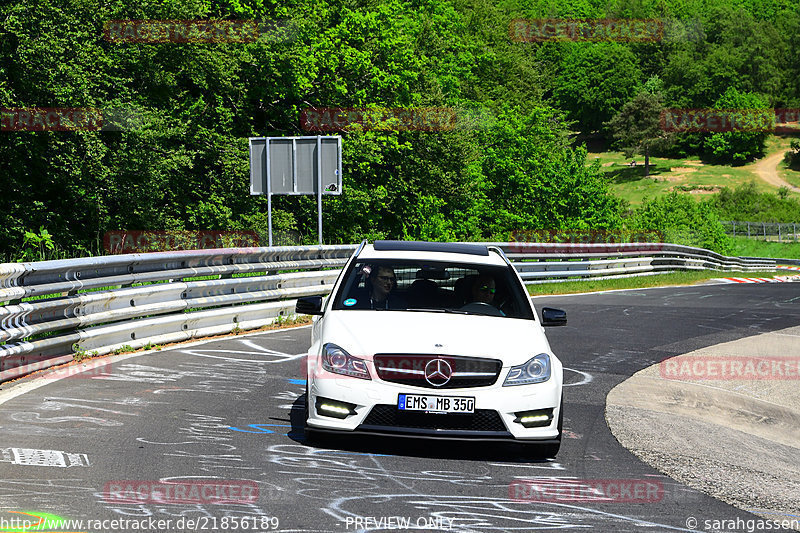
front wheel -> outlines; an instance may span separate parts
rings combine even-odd
[[[308,420],[310,411],[309,397],[310,399],[309,390],[309,386],[307,381],[306,388],[306,392],[304,406],[303,422],[305,443],[308,445],[313,446],[319,443],[319,437],[308,424]]]
[[[558,434],[556,438],[558,442],[553,444],[548,444],[543,446],[542,453],[545,458],[555,458],[558,453],[560,449],[562,436],[563,424],[563,396],[559,408],[559,416],[557,428],[558,430]]]

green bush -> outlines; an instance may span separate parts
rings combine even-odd
[[[724,187],[719,194],[705,202],[710,205],[716,210],[721,220],[732,221],[777,222],[789,223],[794,222],[800,222],[800,202],[793,198],[781,196],[781,192],[775,193],[759,192],[754,182],[750,182],[732,190]]]
[[[732,240],[725,233],[716,211],[710,204],[696,202],[691,196],[674,193],[651,200],[646,200],[625,222],[629,229],[639,231],[662,231],[665,242],[705,248],[723,254],[730,254],[733,250]]]
[[[736,110],[726,113],[731,121],[731,127],[743,130],[730,131],[711,134],[705,138],[704,147],[707,155],[710,159],[722,163],[742,164],[759,156],[763,155],[769,130],[774,121],[774,113],[762,99],[757,94],[741,92],[730,86],[726,91],[715,103],[714,109],[723,110]]]

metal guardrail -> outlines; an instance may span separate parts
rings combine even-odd
[[[771,261],[775,261],[777,265],[796,265],[800,266],[800,259],[773,258],[748,257],[743,257],[743,259],[750,259]]]
[[[294,303],[299,296],[327,294],[330,290],[341,268],[355,249],[355,245],[330,246],[222,249],[121,255],[30,263],[0,264],[0,310],[0,382],[72,360],[74,352],[83,351],[103,355],[128,346],[134,348],[259,327],[294,312]]]
[[[503,248],[523,279],[528,284],[591,278],[600,279],[693,270],[750,271],[774,270],[776,262],[770,259],[728,257],[703,249],[680,245],[657,243],[620,243],[616,244],[596,243],[581,244],[567,243],[495,243]]]
[[[0,264],[0,382],[72,360],[75,352],[89,352],[104,355],[125,347],[136,348],[261,327],[293,312],[297,297],[327,294],[356,245],[227,249],[148,253],[26,263]],[[503,248],[527,284],[592,278],[597,279],[655,274],[680,270],[714,269],[724,271],[775,270],[774,260],[725,257],[703,249],[661,243],[602,244],[520,243],[489,243]]]

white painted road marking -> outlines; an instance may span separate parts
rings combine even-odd
[[[90,466],[87,454],[65,452],[56,450],[45,450],[21,448],[6,448],[0,450],[0,462],[9,462],[16,465],[29,466],[51,466],[64,468],[73,466],[86,467]]]

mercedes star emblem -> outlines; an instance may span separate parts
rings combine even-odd
[[[428,383],[435,387],[441,387],[450,381],[453,372],[450,364],[445,359],[432,359],[425,365],[425,378]]]

